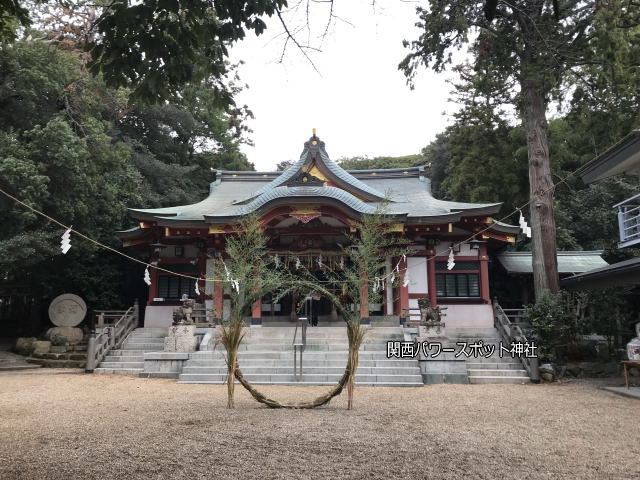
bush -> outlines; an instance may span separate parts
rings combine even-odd
[[[24,356],[31,356],[35,348],[35,343],[37,339],[34,337],[21,337],[17,339],[16,344],[14,348],[14,352]]]
[[[67,338],[65,336],[57,334],[55,334],[50,337],[50,339],[52,346],[63,346],[67,344],[68,342]]]
[[[569,300],[565,294],[553,294],[547,293],[533,305],[528,306],[525,311],[525,319],[528,323],[527,334],[538,345],[538,355],[542,360],[551,361],[556,361],[556,346],[569,343],[575,338],[575,332],[577,321],[576,315]]]

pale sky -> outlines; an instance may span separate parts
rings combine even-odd
[[[232,51],[233,60],[243,59],[246,63],[239,68],[240,79],[250,86],[237,99],[238,104],[247,104],[256,117],[249,122],[255,147],[246,146],[242,149],[259,170],[273,170],[279,161],[298,159],[304,143],[311,135],[311,129],[315,127],[332,159],[360,155],[372,157],[386,155],[397,156],[417,153],[445,128],[456,105],[448,102],[450,87],[446,80],[453,77],[451,73],[437,74],[425,69],[416,77],[415,90],[410,90],[403,74],[396,67],[408,51],[402,45],[402,39],[417,39],[415,2],[404,2],[400,0],[377,0],[374,13],[370,0],[335,0],[334,11],[339,17],[348,20],[352,25],[338,20],[330,30],[321,47],[322,52],[309,52],[320,73],[319,75],[294,45],[289,44],[283,62],[279,64],[284,38],[280,35],[283,30],[277,18],[271,19],[266,32],[259,37],[249,36]],[[313,3],[310,22],[314,28],[310,43],[317,46],[327,18],[326,4]],[[304,13],[299,12],[287,21],[291,28],[304,24]],[[300,39],[306,39],[306,34],[300,33]]]

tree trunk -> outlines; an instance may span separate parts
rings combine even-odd
[[[546,292],[557,293],[559,289],[556,252],[556,234],[553,207],[553,183],[551,175],[548,140],[547,134],[546,105],[540,86],[530,79],[523,79],[522,84],[522,91],[524,102],[524,123],[527,141],[529,166],[530,200],[530,208],[532,235],[533,257],[533,276],[535,293],[537,300]]]
[[[231,409],[235,408],[234,395],[234,384],[235,376],[237,369],[237,365],[236,354],[229,356],[227,381],[228,399],[227,408]]]

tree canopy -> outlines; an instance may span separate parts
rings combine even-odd
[[[126,89],[110,89],[102,80],[87,73],[77,53],[39,41],[20,40],[0,47],[0,187],[50,216],[112,247],[120,247],[113,233],[131,226],[126,207],[157,207],[200,201],[206,194],[217,169],[253,169],[239,148],[247,140],[244,119],[250,112],[239,109],[231,112],[218,102],[210,85],[205,82],[186,88],[179,101],[146,107],[128,105]],[[34,295],[48,297],[70,289],[81,294],[94,306],[112,307],[133,300],[124,298],[139,293],[137,287],[126,293],[128,272],[138,269],[72,235],[72,248],[67,255],[62,255],[58,246],[63,229],[17,205],[3,196],[0,200],[0,219],[5,227],[0,235],[0,269],[4,281],[30,285]]]

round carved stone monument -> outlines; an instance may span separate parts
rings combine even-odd
[[[85,302],[79,296],[72,294],[62,294],[54,299],[51,303],[48,310],[49,317],[52,323],[59,327],[75,327],[80,324],[86,315],[87,309]]]

